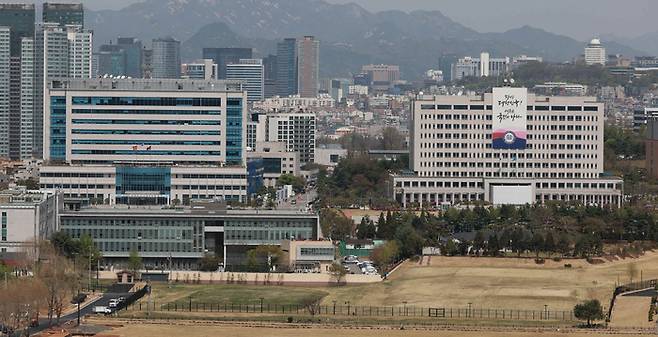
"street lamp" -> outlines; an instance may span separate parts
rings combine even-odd
[[[263,313],[263,304],[264,298],[262,297],[260,297],[260,312]]]
[[[350,306],[351,305],[350,301],[346,301],[345,303],[347,306],[348,315],[351,315]]]
[[[189,296],[189,312],[193,311],[192,310],[192,296]]]
[[[468,304],[468,312],[467,317],[471,317],[471,314],[472,304],[470,301]]]
[[[544,319],[547,320],[548,320],[548,305],[545,304],[544,307],[544,317],[545,315]]]
[[[335,300],[331,301],[333,302],[333,315],[336,315],[336,305],[337,301]]]
[[[407,306],[407,301],[403,301],[404,309],[404,315],[407,316],[407,309],[406,304]]]

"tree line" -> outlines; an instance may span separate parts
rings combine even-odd
[[[589,257],[603,254],[603,242],[639,242],[628,247],[638,251],[658,242],[658,226],[655,214],[639,207],[630,207],[619,209],[591,207],[569,203],[550,203],[546,205],[486,207],[479,206],[461,209],[451,208],[439,213],[421,212],[401,212],[393,211],[381,212],[376,222],[366,217],[356,226],[339,212],[333,209],[324,209],[321,213],[321,223],[325,234],[335,240],[341,240],[346,238],[375,239],[394,241],[397,247],[397,258],[405,258],[421,254],[423,247],[440,247],[445,255],[464,255],[471,254],[496,256],[505,252],[519,255],[531,252],[536,254],[543,253],[549,256]],[[452,239],[456,233],[471,233],[472,238],[457,240]]]

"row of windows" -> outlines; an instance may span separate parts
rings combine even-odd
[[[85,97],[73,97],[72,101],[73,105],[107,105],[130,106],[210,106],[217,107],[221,106],[221,98],[191,98],[169,97]]]
[[[73,119],[72,122],[74,124],[82,124],[105,125],[221,125],[221,121],[217,120],[114,120],[92,119]]]
[[[75,144],[108,145],[130,145],[141,144],[142,146],[147,145],[184,145],[207,146],[217,146],[221,145],[221,141],[166,141],[144,140],[123,140],[89,139],[74,139],[71,144]]]
[[[425,114],[415,115],[415,119],[428,120],[443,120],[470,121],[468,120],[477,121],[485,120],[489,121],[493,120],[493,115],[489,114],[488,115],[474,114],[445,114],[427,113]],[[594,122],[598,121],[598,116],[594,115],[584,115],[586,116],[578,115],[553,115],[549,116],[545,115],[536,115],[534,116],[530,113],[528,113],[527,118],[528,121],[563,121]]]
[[[65,172],[41,172],[39,177],[54,177],[77,178],[102,178],[106,177],[106,175],[102,173],[87,173]]]
[[[518,172],[514,170],[510,172],[500,170],[493,172],[475,172],[471,171],[449,172],[420,172],[418,176],[425,177],[430,177],[473,178],[524,178],[533,178],[538,179],[542,178],[546,179],[551,178],[551,179],[564,178],[570,179],[574,178],[578,179],[585,178],[599,178],[599,172],[589,173],[577,173],[561,171],[563,172]]]
[[[114,114],[147,115],[221,115],[221,111],[215,110],[147,110],[143,109],[137,110],[119,110],[97,109],[72,109],[73,114]]]
[[[73,155],[136,155],[159,156],[221,156],[221,151],[180,151],[150,150],[77,150],[75,149],[71,151]]]
[[[527,106],[527,111],[576,111],[597,112],[599,107],[595,106],[531,106]],[[478,110],[482,111],[485,110],[485,105],[445,105],[425,104],[421,104],[421,110]],[[487,110],[493,110],[493,105],[486,105],[486,111]]]
[[[320,248],[304,247],[300,247],[300,255],[303,256],[333,256],[335,252],[334,248]]]
[[[72,132],[74,134],[100,134],[104,135],[106,134],[129,135],[209,135],[218,136],[222,133],[219,130],[215,131],[185,130],[110,130],[88,129],[73,129]]]
[[[40,184],[41,189],[58,189],[56,188],[63,189],[108,189],[113,187],[109,185],[105,185],[99,184],[101,185],[93,184]]]
[[[409,187],[432,188],[483,188],[484,186],[483,182],[459,182],[455,181],[451,182],[431,181],[407,181],[401,182],[396,182],[396,187]],[[550,189],[563,188],[590,189],[618,189],[621,187],[614,183],[560,183],[552,182],[550,183],[546,182],[538,183],[534,186],[537,188],[552,188]]]
[[[223,174],[176,174],[175,173],[174,178],[191,179],[247,179],[247,175],[235,174],[237,175]]]

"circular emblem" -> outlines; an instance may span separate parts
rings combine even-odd
[[[512,144],[515,142],[516,138],[515,134],[514,133],[510,131],[511,132],[507,132],[504,136],[504,140],[506,144]]]

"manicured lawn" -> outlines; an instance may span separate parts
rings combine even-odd
[[[166,302],[188,302],[191,295],[193,303],[218,303],[241,304],[253,304],[260,303],[260,298],[263,298],[264,303],[275,303],[279,305],[289,305],[302,304],[310,300],[316,300],[324,297],[329,294],[321,288],[310,288],[279,286],[232,285],[175,285],[159,284],[157,283],[153,285],[152,297],[151,299],[163,304]]]

